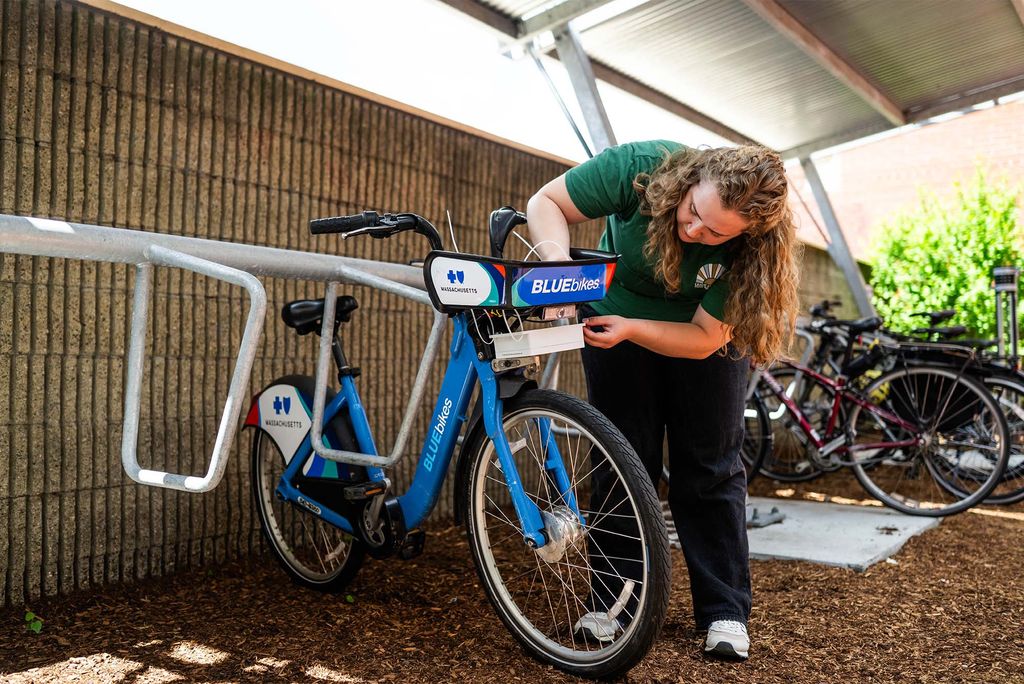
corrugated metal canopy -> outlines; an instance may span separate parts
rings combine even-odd
[[[731,139],[750,138],[790,155],[801,154],[1024,90],[1024,0],[648,0],[595,24],[578,28],[580,40],[598,76]],[[513,38],[527,37],[553,21],[571,19],[597,8],[614,11],[616,4],[589,0],[443,0],[450,5],[484,21]]]

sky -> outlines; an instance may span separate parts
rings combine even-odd
[[[579,162],[587,157],[543,76],[528,56],[515,59],[503,55],[501,35],[437,0],[317,0],[157,0],[119,0],[121,4],[487,132]],[[673,139],[692,146],[729,144],[717,136],[607,84],[599,83],[599,89],[618,142],[647,139]],[[580,127],[585,130],[567,74],[557,60],[544,58],[544,65]],[[618,0],[627,5],[635,0]]]

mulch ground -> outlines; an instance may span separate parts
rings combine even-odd
[[[424,555],[410,562],[367,562],[349,591],[351,598],[318,594],[292,585],[270,558],[36,602],[30,607],[46,621],[39,636],[24,629],[24,609],[0,611],[0,674],[9,682],[77,681],[430,682],[558,682],[579,681],[527,657],[500,624],[482,594],[461,529],[430,530]],[[1024,682],[1024,504],[956,516],[909,542],[893,560],[860,573],[799,562],[753,561],[754,607],[750,625],[753,641],[750,660],[740,664],[706,659],[699,652],[701,640],[692,623],[688,582],[681,553],[673,551],[673,603],[660,640],[645,660],[628,675],[628,682],[735,682]],[[763,480],[754,483],[754,493],[815,498],[831,490],[846,498],[864,497],[840,477],[831,477],[794,488]]]

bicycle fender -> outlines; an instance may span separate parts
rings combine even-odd
[[[288,464],[308,437],[312,421],[312,407],[315,384],[314,378],[302,375],[289,375],[276,379],[253,397],[243,427],[261,429],[275,444]],[[303,468],[303,474],[312,477],[350,477],[352,467],[327,461],[315,455]],[[328,442],[338,443],[336,436],[341,426],[334,424],[341,420],[339,416],[332,420],[325,435]],[[337,392],[328,387],[326,402],[330,402]]]
[[[456,524],[463,524],[462,508],[459,502],[470,466],[468,454],[474,454],[477,450],[477,445],[486,437],[479,396],[474,403],[473,408],[467,421],[466,436],[461,446],[455,462],[455,469],[453,513]],[[528,379],[520,372],[511,372],[498,377],[499,395],[502,400],[510,399],[527,390],[537,388],[537,384],[534,380]]]

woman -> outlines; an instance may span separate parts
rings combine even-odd
[[[667,435],[670,478],[669,503],[688,566],[697,629],[707,630],[705,652],[744,660],[748,654],[747,624],[751,603],[745,512],[746,481],[739,454],[748,364],[766,364],[779,356],[789,340],[797,308],[797,245],[787,199],[787,182],[781,158],[774,152],[758,146],[694,150],[665,140],[616,146],[544,185],[527,205],[530,233],[543,259],[563,259],[570,245],[569,225],[604,216],[609,218],[598,248],[622,255],[606,298],[583,309],[585,347],[582,353],[590,401],[626,435],[656,483],[662,469],[664,441]],[[591,571],[603,577],[618,576],[620,583],[603,591],[592,580],[592,609],[575,626],[586,638],[611,641],[630,613],[606,610],[631,572],[608,561],[608,567]],[[591,544],[600,547],[600,557],[616,557],[628,535],[592,530]]]

